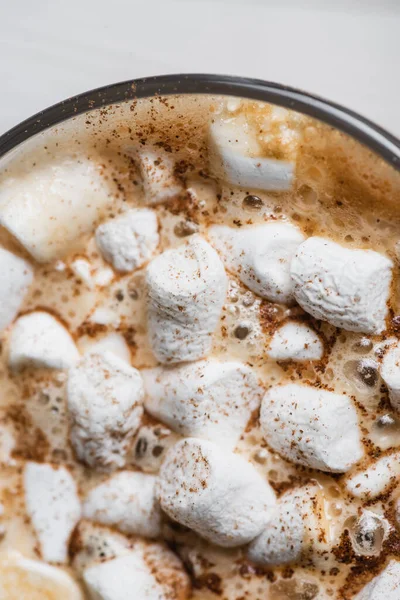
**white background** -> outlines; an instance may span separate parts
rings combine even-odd
[[[177,72],[209,72],[253,76],[298,87],[344,104],[370,118],[400,137],[400,0],[101,0],[0,0],[0,64],[1,88],[0,133],[37,111],[67,97],[101,85],[136,77]]]

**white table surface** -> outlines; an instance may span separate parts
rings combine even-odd
[[[137,77],[177,72],[208,72],[245,75],[292,85],[336,101],[360,112],[400,137],[400,73],[398,64],[400,53],[400,0],[100,0],[2,0],[0,8],[0,54],[1,95],[0,132],[4,131],[35,112],[69,96],[109,83]]]

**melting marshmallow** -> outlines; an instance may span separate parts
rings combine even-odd
[[[393,560],[391,560],[383,571],[368,583],[354,598],[354,600],[398,600],[400,596],[400,562]]]
[[[291,161],[260,157],[262,150],[250,126],[245,117],[242,115],[237,117],[233,117],[226,119],[218,118],[214,120],[209,129],[209,141],[211,160],[211,167],[215,175],[231,184],[247,188],[261,189],[267,191],[283,191],[291,188],[294,175],[295,163]]]
[[[155,497],[155,491],[156,477],[138,472],[122,471],[94,488],[88,494],[83,505],[83,516],[101,524],[115,526],[121,531],[128,534],[134,534],[145,537],[154,538],[160,535],[161,519],[161,513],[159,505]]]
[[[260,536],[252,541],[248,549],[248,557],[258,564],[272,566],[286,564],[297,561],[308,551],[326,550],[326,543],[322,542],[329,537],[322,492],[318,485],[309,485],[286,493],[280,500],[267,526]]]
[[[234,449],[248,422],[253,411],[259,407],[262,391],[255,376],[250,368],[238,362],[220,362],[212,360],[205,360],[187,365],[171,368],[160,367],[142,372],[146,390],[145,409],[155,417],[168,425],[175,431],[186,437],[196,437],[213,441],[229,449]]]
[[[70,334],[58,320],[48,313],[37,311],[25,315],[19,318],[12,329],[9,342],[9,366],[16,371],[26,367],[57,369],[68,369],[79,360],[80,355]]]
[[[150,543],[138,540],[132,541],[103,527],[96,527],[84,521],[79,526],[72,544],[73,564],[81,575],[84,582],[90,598],[94,600],[124,600],[128,598],[152,600],[187,600],[190,596],[190,582],[181,562],[163,543]]]
[[[316,318],[326,321],[337,327],[350,331],[375,334],[382,332],[386,326],[385,321],[387,314],[393,262],[383,255],[371,250],[355,250],[346,248],[320,237],[311,237],[300,245],[291,263],[291,275],[294,285],[295,298],[302,308]]]
[[[123,335],[116,332],[111,332],[99,338],[93,338],[88,336],[84,336],[78,340],[78,345],[80,349],[84,354],[88,353],[92,354],[95,353],[99,354],[107,352],[110,352],[122,360],[130,364],[131,360],[131,355],[129,347]]]
[[[389,391],[389,396],[391,404],[396,411],[400,413],[400,344],[396,341],[395,344],[391,346],[384,356],[381,367],[381,376]]]
[[[17,552],[8,552],[1,555],[0,572],[0,598],[11,600],[83,600],[83,595],[78,585],[71,576],[63,569],[49,565],[44,562],[29,559]]]
[[[174,173],[174,162],[167,153],[161,150],[156,152],[149,150],[143,150],[137,153],[137,159],[139,164],[146,203],[152,205],[161,203],[172,199],[182,193],[184,189],[182,185],[176,177]]]
[[[143,385],[140,373],[110,352],[102,354],[87,354],[70,370],[67,385],[67,398],[71,424],[70,439],[79,459],[92,467],[124,467],[129,445],[140,424],[143,411]]]
[[[346,488],[352,496],[370,500],[384,493],[391,487],[397,484],[400,473],[400,452],[389,454],[380,458],[363,471],[359,471],[349,476],[345,483]]]
[[[3,248],[0,248],[0,333],[11,323],[17,314],[23,302],[33,278],[33,270],[29,263]]]
[[[222,264],[215,250],[199,235],[192,235],[188,242],[177,248],[166,251],[152,261],[147,268],[148,308],[148,328],[151,345],[157,360],[163,363],[173,363],[196,360],[205,356],[211,349],[213,333],[217,326],[227,290],[227,278]]]
[[[239,456],[221,449],[213,442],[191,438],[186,438],[170,449],[161,467],[159,476],[158,493],[162,509],[173,519],[192,529],[207,540],[223,547],[233,547],[246,544],[260,534],[271,516],[271,512],[276,503],[274,491],[249,462]]]
[[[324,346],[318,334],[310,327],[304,323],[296,322],[288,322],[278,329],[274,334],[270,343],[268,352],[268,356],[276,360],[291,360],[295,361],[314,360],[320,360],[324,352]]]
[[[131,272],[143,266],[153,255],[159,243],[157,216],[153,210],[147,209],[131,209],[112,220],[106,222],[98,227],[96,231],[96,243],[104,259],[110,263],[114,269],[120,272]]]
[[[24,484],[26,509],[38,538],[43,559],[49,562],[65,563],[68,559],[68,544],[70,536],[81,515],[81,508],[76,485],[69,471],[63,467],[58,467],[45,463],[41,464],[33,462],[28,462],[25,467],[23,478]]]
[[[101,174],[101,166],[83,156],[71,156],[55,162],[44,162],[24,173],[23,177],[9,178],[0,189],[0,222],[26,249],[38,262],[47,262],[61,257],[70,250],[72,245],[83,239],[84,235],[92,231],[95,224],[113,200],[108,184]]]
[[[215,225],[209,228],[209,234],[211,242],[221,255],[226,267],[236,275],[251,290],[263,298],[275,302],[291,304],[294,300],[293,295],[293,285],[290,275],[290,263],[298,247],[304,240],[303,234],[295,227],[288,223],[269,222],[265,224],[236,229],[227,226]]]
[[[289,461],[309,467],[331,472],[346,472],[362,457],[363,453],[356,411],[350,399],[346,396],[305,385],[290,384],[271,388],[262,400],[260,420],[262,432],[267,443]]]

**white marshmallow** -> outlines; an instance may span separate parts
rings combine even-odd
[[[0,189],[0,224],[10,231],[37,261],[46,262],[59,258],[71,250],[71,246],[83,239],[84,235],[92,230],[96,222],[113,200],[108,182],[101,176],[101,166],[83,156],[72,156],[53,162],[45,162],[28,171],[24,171],[24,176],[7,180]]]
[[[364,470],[356,472],[348,477],[345,482],[346,488],[352,496],[359,498],[372,499],[382,494],[392,486],[397,485],[400,472],[400,452],[396,452],[391,454],[381,457]]]
[[[291,462],[330,472],[346,472],[362,457],[363,453],[356,411],[350,399],[346,396],[305,385],[290,384],[273,387],[267,392],[262,401],[260,418],[262,433],[269,446]]]
[[[100,225],[96,231],[96,243],[102,255],[118,272],[131,272],[143,266],[154,254],[159,243],[157,216],[153,210],[147,209],[131,209],[121,215]]]
[[[178,558],[161,545],[155,545],[147,546],[137,543],[129,554],[92,566],[84,571],[83,578],[90,596],[91,600],[125,600],[129,598],[136,598],[142,600],[186,600],[189,596],[190,587],[188,578]]]
[[[262,225],[238,228],[216,225],[209,228],[209,234],[211,242],[221,255],[226,267],[236,275],[252,291],[262,297],[273,302],[288,303],[293,303],[293,285],[290,275],[290,263],[298,247],[304,240],[303,234],[294,226],[288,223],[269,222]]]
[[[113,476],[90,491],[83,504],[83,516],[94,521],[107,525],[115,526],[121,531],[128,534],[135,534],[145,537],[154,538],[160,535],[161,519],[161,512],[158,502],[155,497],[156,476],[137,472],[123,471]]]
[[[396,411],[400,413],[400,344],[396,341],[388,350],[383,359],[380,374],[389,391],[389,396],[391,404]]]
[[[0,247],[0,333],[12,322],[21,307],[29,287],[33,280],[33,270],[29,263],[5,249]]]
[[[58,320],[48,313],[38,311],[24,315],[17,320],[11,331],[9,342],[9,354],[8,361],[11,368],[17,370],[28,367],[55,369],[68,369],[79,360],[80,355],[70,334]]]
[[[387,314],[393,262],[385,256],[371,250],[355,250],[346,248],[326,239],[312,236],[300,245],[291,264],[291,274],[294,284],[294,295],[300,306],[314,317],[328,322],[335,326],[351,331],[366,333],[381,333],[386,327],[385,321]]]
[[[140,373],[110,352],[102,354],[87,354],[69,372],[67,387],[67,397],[71,423],[70,439],[79,459],[93,467],[123,467],[126,461],[126,455],[131,441],[140,424],[143,411],[143,385]]]
[[[10,600],[83,600],[83,594],[78,585],[70,575],[63,569],[49,565],[44,562],[29,559],[16,552],[9,552],[0,554],[0,598]]]
[[[262,189],[268,191],[282,191],[290,189],[293,180],[295,167],[294,162],[260,157],[262,151],[244,115],[239,116],[226,119],[217,118],[210,126],[209,133],[211,167],[217,177],[220,177],[231,184],[246,188]]]
[[[383,571],[368,583],[354,598],[354,600],[398,600],[400,596],[400,563],[395,560],[391,560]]]
[[[70,265],[70,267],[75,276],[86,285],[88,289],[93,289],[97,287],[104,287],[110,284],[114,277],[114,272],[110,267],[106,267],[95,269],[87,259],[81,258],[76,258]]]
[[[224,547],[233,547],[246,544],[260,534],[271,516],[271,512],[276,504],[275,494],[270,486],[248,461],[239,456],[221,449],[213,442],[192,438],[186,438],[169,450],[160,470],[158,492],[162,509],[173,519],[190,528],[209,541]]]
[[[222,264],[215,250],[199,235],[193,235],[186,243],[175,249],[167,250],[151,262],[147,268],[148,308],[148,328],[150,341],[156,358],[162,363],[173,362],[193,361],[204,357],[211,349],[213,333],[217,326],[227,290],[227,278]]]
[[[182,185],[176,177],[174,173],[174,163],[170,155],[161,149],[156,152],[150,149],[144,150],[137,153],[137,159],[139,164],[145,196],[146,203],[152,205],[168,201],[182,193],[184,189]]]
[[[78,347],[84,354],[89,353],[91,354],[98,353],[110,352],[122,360],[130,364],[131,360],[131,354],[127,343],[123,335],[117,332],[111,332],[101,337],[95,338],[84,336],[78,340]]]
[[[281,327],[275,332],[269,345],[268,356],[276,360],[292,360],[296,361],[311,360],[320,360],[324,352],[324,347],[320,337],[313,329],[304,323],[296,322],[288,322]]]
[[[41,464],[29,461],[25,466],[23,478],[24,482],[26,510],[38,538],[43,559],[49,562],[65,563],[68,559],[68,544],[70,536],[81,515],[81,507],[75,482],[68,470],[63,467],[58,467],[45,463]]]
[[[175,431],[186,437],[197,437],[210,440],[229,449],[234,449],[253,412],[258,408],[261,400],[262,390],[259,386],[256,377],[250,368],[238,362],[221,362],[213,360],[204,360],[192,364],[171,368],[158,368],[142,371],[146,391],[145,404],[146,410],[155,417],[168,425]]]
[[[75,533],[71,547],[74,567],[81,574],[90,598],[94,600],[119,600],[129,598],[140,600],[188,600],[190,589],[190,582],[181,562],[164,544],[129,539],[104,527],[95,526],[82,520]]]
[[[329,534],[324,507],[324,500],[321,488],[317,485],[307,485],[307,486],[287,492],[280,500],[264,531],[256,539],[252,541],[248,549],[248,557],[258,564],[272,566],[285,564],[297,561],[307,552],[326,551]]]

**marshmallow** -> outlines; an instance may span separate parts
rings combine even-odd
[[[43,562],[26,558],[17,552],[9,552],[0,554],[0,598],[11,600],[83,600],[83,595],[78,585],[68,573],[60,568],[49,565]]]
[[[238,362],[219,362],[211,359],[198,362],[173,368],[158,368],[142,371],[146,391],[145,404],[146,410],[155,417],[168,425],[175,431],[186,437],[196,437],[213,441],[229,449],[234,449],[252,414],[260,405],[262,390],[259,386],[256,377],[250,368]]]
[[[26,510],[38,538],[43,559],[49,562],[66,563],[68,558],[68,546],[69,538],[81,515],[81,508],[76,485],[69,471],[63,467],[58,467],[45,463],[41,464],[33,462],[28,462],[25,467],[23,476],[25,495]]]
[[[207,540],[223,547],[233,547],[246,544],[260,534],[267,523],[276,502],[273,490],[252,465],[240,456],[224,451],[210,441],[189,438],[179,442],[169,450],[160,470],[158,488],[158,494],[162,509],[173,519],[192,529]]]
[[[9,355],[8,360],[10,368],[17,370],[27,367],[55,369],[67,369],[76,363],[80,356],[74,342],[69,333],[61,323],[49,313],[38,311],[24,315],[17,320],[11,331],[9,342]]]
[[[354,600],[398,600],[400,596],[400,563],[395,560],[391,560],[383,571],[368,583],[354,598]]]
[[[84,354],[89,353],[91,354],[98,353],[110,352],[122,360],[130,364],[131,360],[131,354],[127,342],[122,334],[115,332],[110,332],[104,336],[97,338],[93,338],[88,336],[84,336],[78,340],[78,345],[80,349]]]
[[[157,216],[153,210],[147,209],[131,209],[112,220],[106,222],[98,227],[96,231],[96,243],[104,259],[110,263],[115,270],[122,272],[131,272],[143,266],[153,255],[159,243]]]
[[[400,344],[396,341],[389,349],[384,356],[381,367],[381,376],[388,389],[391,404],[396,411],[400,413]]]
[[[29,263],[5,249],[0,247],[0,332],[4,330],[13,320],[20,309],[33,278],[33,271]]]
[[[147,268],[148,308],[148,328],[151,345],[157,360],[163,363],[170,362],[194,361],[205,356],[211,349],[213,333],[217,326],[227,290],[227,278],[222,264],[215,250],[200,236],[195,234],[182,246],[166,251],[152,261]]]
[[[137,153],[137,158],[141,174],[146,203],[152,205],[161,203],[172,199],[182,193],[184,189],[182,185],[176,177],[174,173],[174,163],[170,156],[165,151],[159,150],[155,152],[149,149],[143,150]]]
[[[131,540],[106,528],[95,526],[82,520],[75,533],[71,546],[74,567],[81,574],[90,598],[94,600],[120,600],[130,598],[152,600],[186,600],[190,595],[190,582],[181,562],[164,544],[147,542],[139,540]]]
[[[307,486],[287,492],[280,500],[264,531],[248,547],[248,557],[257,564],[272,566],[285,564],[297,561],[307,552],[315,552],[319,550],[326,550],[326,542],[329,536],[329,529],[325,513],[324,500],[321,488],[317,485],[307,485]]]
[[[137,543],[130,553],[93,566],[84,571],[83,578],[91,600],[126,600],[126,598],[133,598],[151,600],[188,600],[190,592],[190,586],[189,579],[184,571],[179,559],[164,547],[158,544],[146,546]]]
[[[320,360],[324,352],[324,346],[318,334],[310,327],[304,323],[294,322],[288,322],[281,327],[275,332],[269,345],[268,356],[273,359],[278,360],[291,360],[295,361],[312,360]]]
[[[77,258],[70,264],[70,268],[73,273],[79,280],[85,284],[88,289],[95,289],[97,286],[101,288],[110,284],[114,277],[114,272],[110,267],[106,267],[94,269],[91,263],[86,258]]]
[[[209,235],[211,242],[221,255],[226,267],[237,276],[252,291],[262,297],[273,302],[286,303],[293,303],[293,285],[290,275],[290,263],[298,247],[304,240],[302,233],[294,226],[288,223],[269,222],[265,224],[236,229],[225,226],[216,225],[209,228]]]
[[[67,398],[71,424],[70,438],[78,458],[91,467],[123,467],[126,461],[126,455],[131,441],[140,424],[143,411],[143,385],[140,373],[110,352],[100,354],[87,354],[69,372],[67,387]]]
[[[214,120],[209,129],[209,139],[211,162],[211,168],[216,176],[221,178],[231,184],[246,188],[251,188],[269,191],[283,191],[291,188],[294,175],[295,165],[292,161],[261,157],[262,150],[249,124],[243,115],[226,119],[218,118]]]
[[[392,486],[397,485],[400,472],[400,452],[396,452],[389,455],[386,455],[380,458],[363,471],[359,471],[352,474],[345,480],[345,487],[352,496],[370,500],[384,493]]]
[[[295,298],[302,308],[316,318],[326,321],[337,327],[356,332],[369,333],[381,333],[386,327],[385,321],[388,310],[387,304],[389,297],[393,265],[392,261],[383,255],[371,250],[355,250],[346,248],[320,237],[311,237],[299,246],[291,264],[291,276],[293,280]]]
[[[113,200],[110,189],[105,178],[101,175],[101,166],[83,156],[70,156],[56,162],[44,162],[25,172],[23,177],[9,178],[0,189],[0,223],[15,237],[38,262],[47,262],[61,257],[71,250],[71,246],[84,239],[84,235],[90,232]]]
[[[305,385],[289,384],[271,387],[262,400],[260,419],[263,436],[271,448],[281,454],[284,458],[297,464],[330,472],[347,472],[363,455],[360,433],[356,411],[350,399],[346,396]]]
[[[155,497],[155,489],[156,477],[138,472],[123,471],[119,473],[92,489],[87,496],[83,505],[83,516],[96,522],[117,527],[121,532],[152,538],[160,536],[161,518],[161,511]]]

